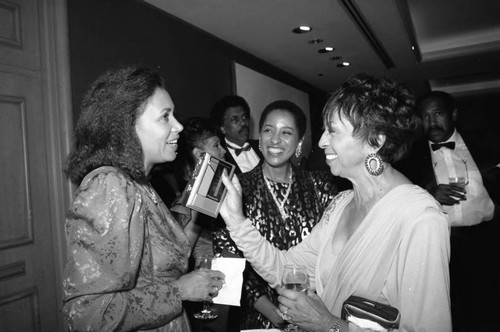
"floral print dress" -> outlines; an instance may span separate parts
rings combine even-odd
[[[181,225],[172,217],[170,212],[156,195],[149,184],[139,184],[118,169],[111,167],[100,167],[87,175],[76,192],[74,201],[67,215],[66,227],[68,258],[63,280],[64,296],[64,312],[71,330],[86,331],[135,331],[140,330],[177,331],[181,332],[190,331],[189,323],[184,311],[178,288],[171,283],[187,272],[190,245]]]

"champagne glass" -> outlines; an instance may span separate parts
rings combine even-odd
[[[304,293],[306,293],[308,288],[308,276],[306,268],[304,266],[290,265],[284,265],[284,272],[282,278],[282,285],[284,288]],[[296,331],[302,331],[299,327],[290,323],[285,326],[285,331],[289,332]]]
[[[210,308],[210,301],[203,301],[203,307],[201,311],[194,314],[195,319],[207,320],[214,319],[218,317],[218,313],[213,309]],[[211,269],[212,265],[212,262],[214,258],[212,255],[202,255],[195,258],[195,269],[199,269],[203,268],[207,269]]]

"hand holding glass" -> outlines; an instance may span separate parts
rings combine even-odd
[[[197,319],[205,320],[214,319],[218,317],[218,313],[214,310],[210,308],[210,302],[206,301],[203,301],[203,309],[199,312],[195,313],[194,316]],[[198,269],[203,268],[207,269],[211,269],[212,266],[213,256],[209,255],[203,255],[195,258],[195,268]]]
[[[284,288],[304,293],[306,293],[308,288],[308,276],[306,268],[303,266],[285,265],[283,274],[282,279],[282,285]],[[283,331],[302,331],[299,327],[292,324],[288,324]]]
[[[465,187],[469,182],[467,164],[466,160],[461,160],[463,164],[463,167],[457,167],[456,170],[456,176],[450,176],[449,179],[449,184],[454,184],[458,185],[463,189],[465,189]]]

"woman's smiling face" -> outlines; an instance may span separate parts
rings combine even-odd
[[[338,112],[334,112],[327,123],[324,124],[325,129],[318,144],[320,148],[324,149],[327,164],[330,168],[333,175],[348,178],[359,166],[364,167],[364,160],[366,156],[363,150],[363,145],[358,138],[353,136],[353,127],[350,122],[345,119],[341,119]]]
[[[285,110],[277,109],[270,112],[267,116],[262,126],[260,133],[260,141],[264,158],[267,163],[272,166],[279,166],[287,163],[295,152],[300,140],[296,123],[294,118],[291,113]]]
[[[148,174],[152,167],[156,164],[169,161],[173,161],[176,157],[177,141],[179,137],[179,133],[182,131],[183,127],[174,116],[174,105],[168,92],[163,89],[157,89],[147,103],[143,112],[138,118],[135,126],[137,135],[141,143],[144,156],[144,163],[146,174]]]

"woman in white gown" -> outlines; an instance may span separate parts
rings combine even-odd
[[[279,251],[262,238],[241,211],[241,189],[237,178],[224,178],[228,193],[220,212],[228,226],[231,236],[258,273],[274,287],[278,288],[281,311],[291,322],[308,331],[356,331],[362,328],[340,318],[343,303],[352,294],[396,307],[401,313],[399,331],[451,331],[449,284],[449,223],[439,204],[426,191],[414,185],[391,165],[407,152],[417,131],[417,122],[413,107],[414,99],[409,90],[389,79],[379,79],[366,75],[359,75],[350,79],[332,94],[324,109],[324,132],[318,145],[325,150],[326,161],[334,175],[350,179],[354,189],[340,193],[332,202],[325,212],[322,219],[306,240],[286,251]],[[279,288],[284,264],[298,264],[307,266],[312,291],[305,294]]]

